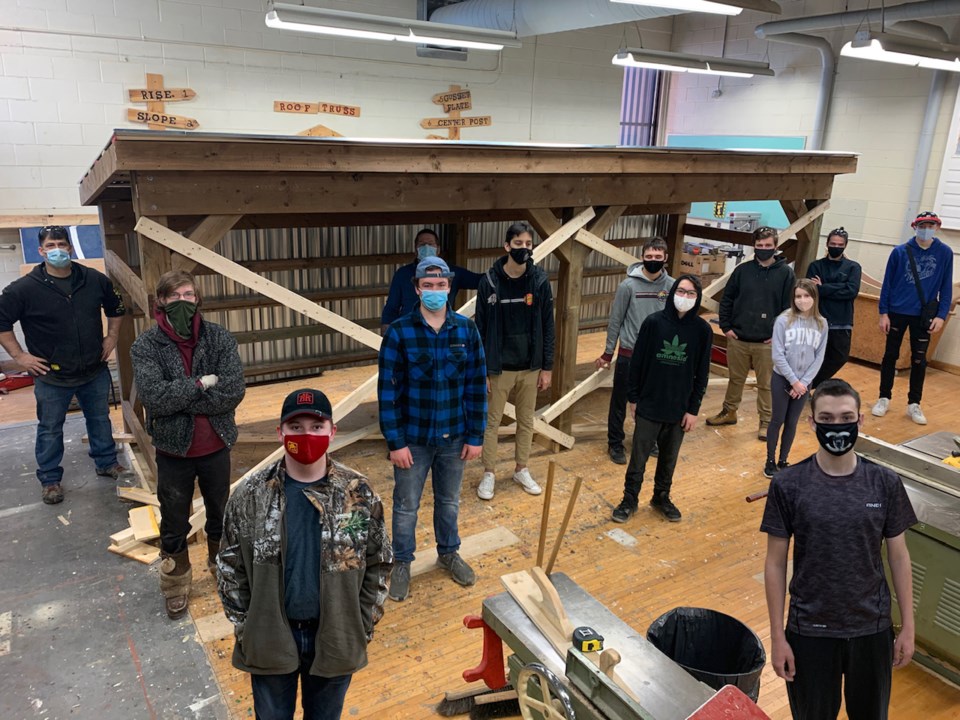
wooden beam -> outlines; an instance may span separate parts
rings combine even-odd
[[[728,200],[778,199],[784,197],[830,197],[833,175],[802,175],[780,174],[744,176],[732,179],[711,175],[612,175],[578,176],[567,173],[532,183],[528,175],[499,175],[478,181],[474,176],[408,173],[396,175],[372,173],[353,176],[346,182],[341,174],[234,173],[217,170],[202,172],[158,172],[137,181],[138,205],[158,215],[259,214],[316,213],[320,207],[364,213],[429,212],[455,206],[463,212],[512,209],[523,210],[555,206],[558,200],[573,207],[668,203],[680,200],[707,200],[721,194]]]
[[[558,282],[556,304],[556,335],[555,358],[552,382],[552,397],[557,400],[572,390],[576,382],[576,366],[583,285],[583,268],[591,249],[584,245],[576,243],[562,248],[557,252],[560,258],[560,276]],[[568,432],[572,424],[572,414],[566,413],[558,418],[560,428]]]
[[[808,220],[806,224],[795,230],[797,247],[792,254],[797,277],[804,277],[808,266],[816,257],[824,211],[829,207],[829,200],[820,201],[814,200],[805,201],[780,201],[785,213],[792,222],[788,230],[796,225],[800,225],[801,221]]]
[[[594,390],[612,381],[612,371],[608,369],[596,370],[567,393],[536,415],[546,422],[551,422],[558,416]]]
[[[118,238],[113,242],[109,242],[104,251],[105,268],[110,279],[116,283],[145,314],[150,312],[148,294],[144,283],[110,246],[115,247],[120,244],[119,236],[109,236]]]
[[[379,350],[381,337],[365,328],[305,299],[296,293],[276,283],[264,278],[162,226],[147,218],[141,217],[137,224],[137,231],[167,248],[216,270],[233,281],[276,300],[288,308],[343,333],[348,337],[369,347]]]
[[[51,211],[50,213],[38,214],[0,215],[0,229],[18,229],[34,227],[41,227],[51,225],[71,226],[88,225],[95,225],[99,223],[97,214],[58,214]]]
[[[123,236],[133,231],[136,221],[136,217],[132,202],[109,201],[102,203],[98,206],[101,230],[104,235],[115,234]],[[125,260],[129,259],[126,252],[117,252]]]
[[[796,235],[830,208],[830,200],[824,200],[799,216],[786,228],[778,234],[780,241],[784,241]],[[787,214],[796,215],[797,209],[803,206],[801,201],[781,201],[781,204]]]
[[[158,476],[154,450],[152,443],[133,407],[128,400],[122,400],[121,405],[123,417],[127,425],[136,437],[137,445],[148,466],[149,474],[150,472],[155,483]]]
[[[234,226],[242,215],[208,215],[200,223],[188,236],[190,240],[205,248],[212,250]],[[173,269],[191,272],[196,266],[196,262],[178,254],[172,261]]]
[[[610,244],[594,233],[585,229],[581,229],[574,237],[576,241],[582,244],[588,248],[596,251],[628,267],[633,264],[639,261],[639,258]]]
[[[703,239],[730,244],[735,244],[747,246],[753,246],[752,233],[736,230],[702,225],[694,223],[684,222],[682,226],[683,235]]]
[[[668,220],[665,240],[667,244],[667,267],[669,276],[675,278],[683,274],[681,268],[681,261],[684,248],[685,238],[686,215],[678,214],[670,214]]]

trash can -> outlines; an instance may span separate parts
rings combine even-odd
[[[710,609],[681,607],[667,612],[653,622],[647,632],[647,640],[699,680],[718,690],[727,685],[734,685],[756,702],[759,695],[761,673],[765,664],[765,652],[761,641],[751,629],[731,616]]]

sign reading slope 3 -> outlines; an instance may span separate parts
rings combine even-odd
[[[164,113],[151,112],[146,110],[128,109],[127,116],[129,121],[144,124],[159,125],[181,129],[194,129],[200,126],[198,121],[192,118]]]

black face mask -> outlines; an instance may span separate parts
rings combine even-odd
[[[827,251],[830,258],[834,259],[838,259],[844,254],[845,248],[843,247],[834,247],[830,246],[832,247],[827,247]]]
[[[654,275],[658,274],[664,267],[665,261],[659,260],[643,260],[643,266],[647,273]]]
[[[815,422],[815,432],[819,443],[824,450],[835,456],[842,456],[852,450],[857,439],[859,426],[858,422],[832,424]]]
[[[519,265],[525,265],[532,255],[532,251],[528,248],[510,248],[509,254],[513,261]]]
[[[755,249],[754,253],[755,257],[758,261],[765,262],[773,257],[775,253],[775,249]]]

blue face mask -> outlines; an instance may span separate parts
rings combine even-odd
[[[434,257],[438,255],[437,248],[431,245],[422,245],[417,248],[417,256],[419,260],[423,260],[430,257]]]
[[[58,269],[66,268],[71,263],[71,257],[69,252],[62,249],[57,248],[46,251],[46,262],[51,266]]]
[[[421,302],[429,311],[438,311],[446,306],[448,298],[448,291],[428,290],[423,290],[421,293]]]
[[[936,228],[934,227],[919,227],[915,229],[916,240],[925,242],[933,240],[935,236]]]

